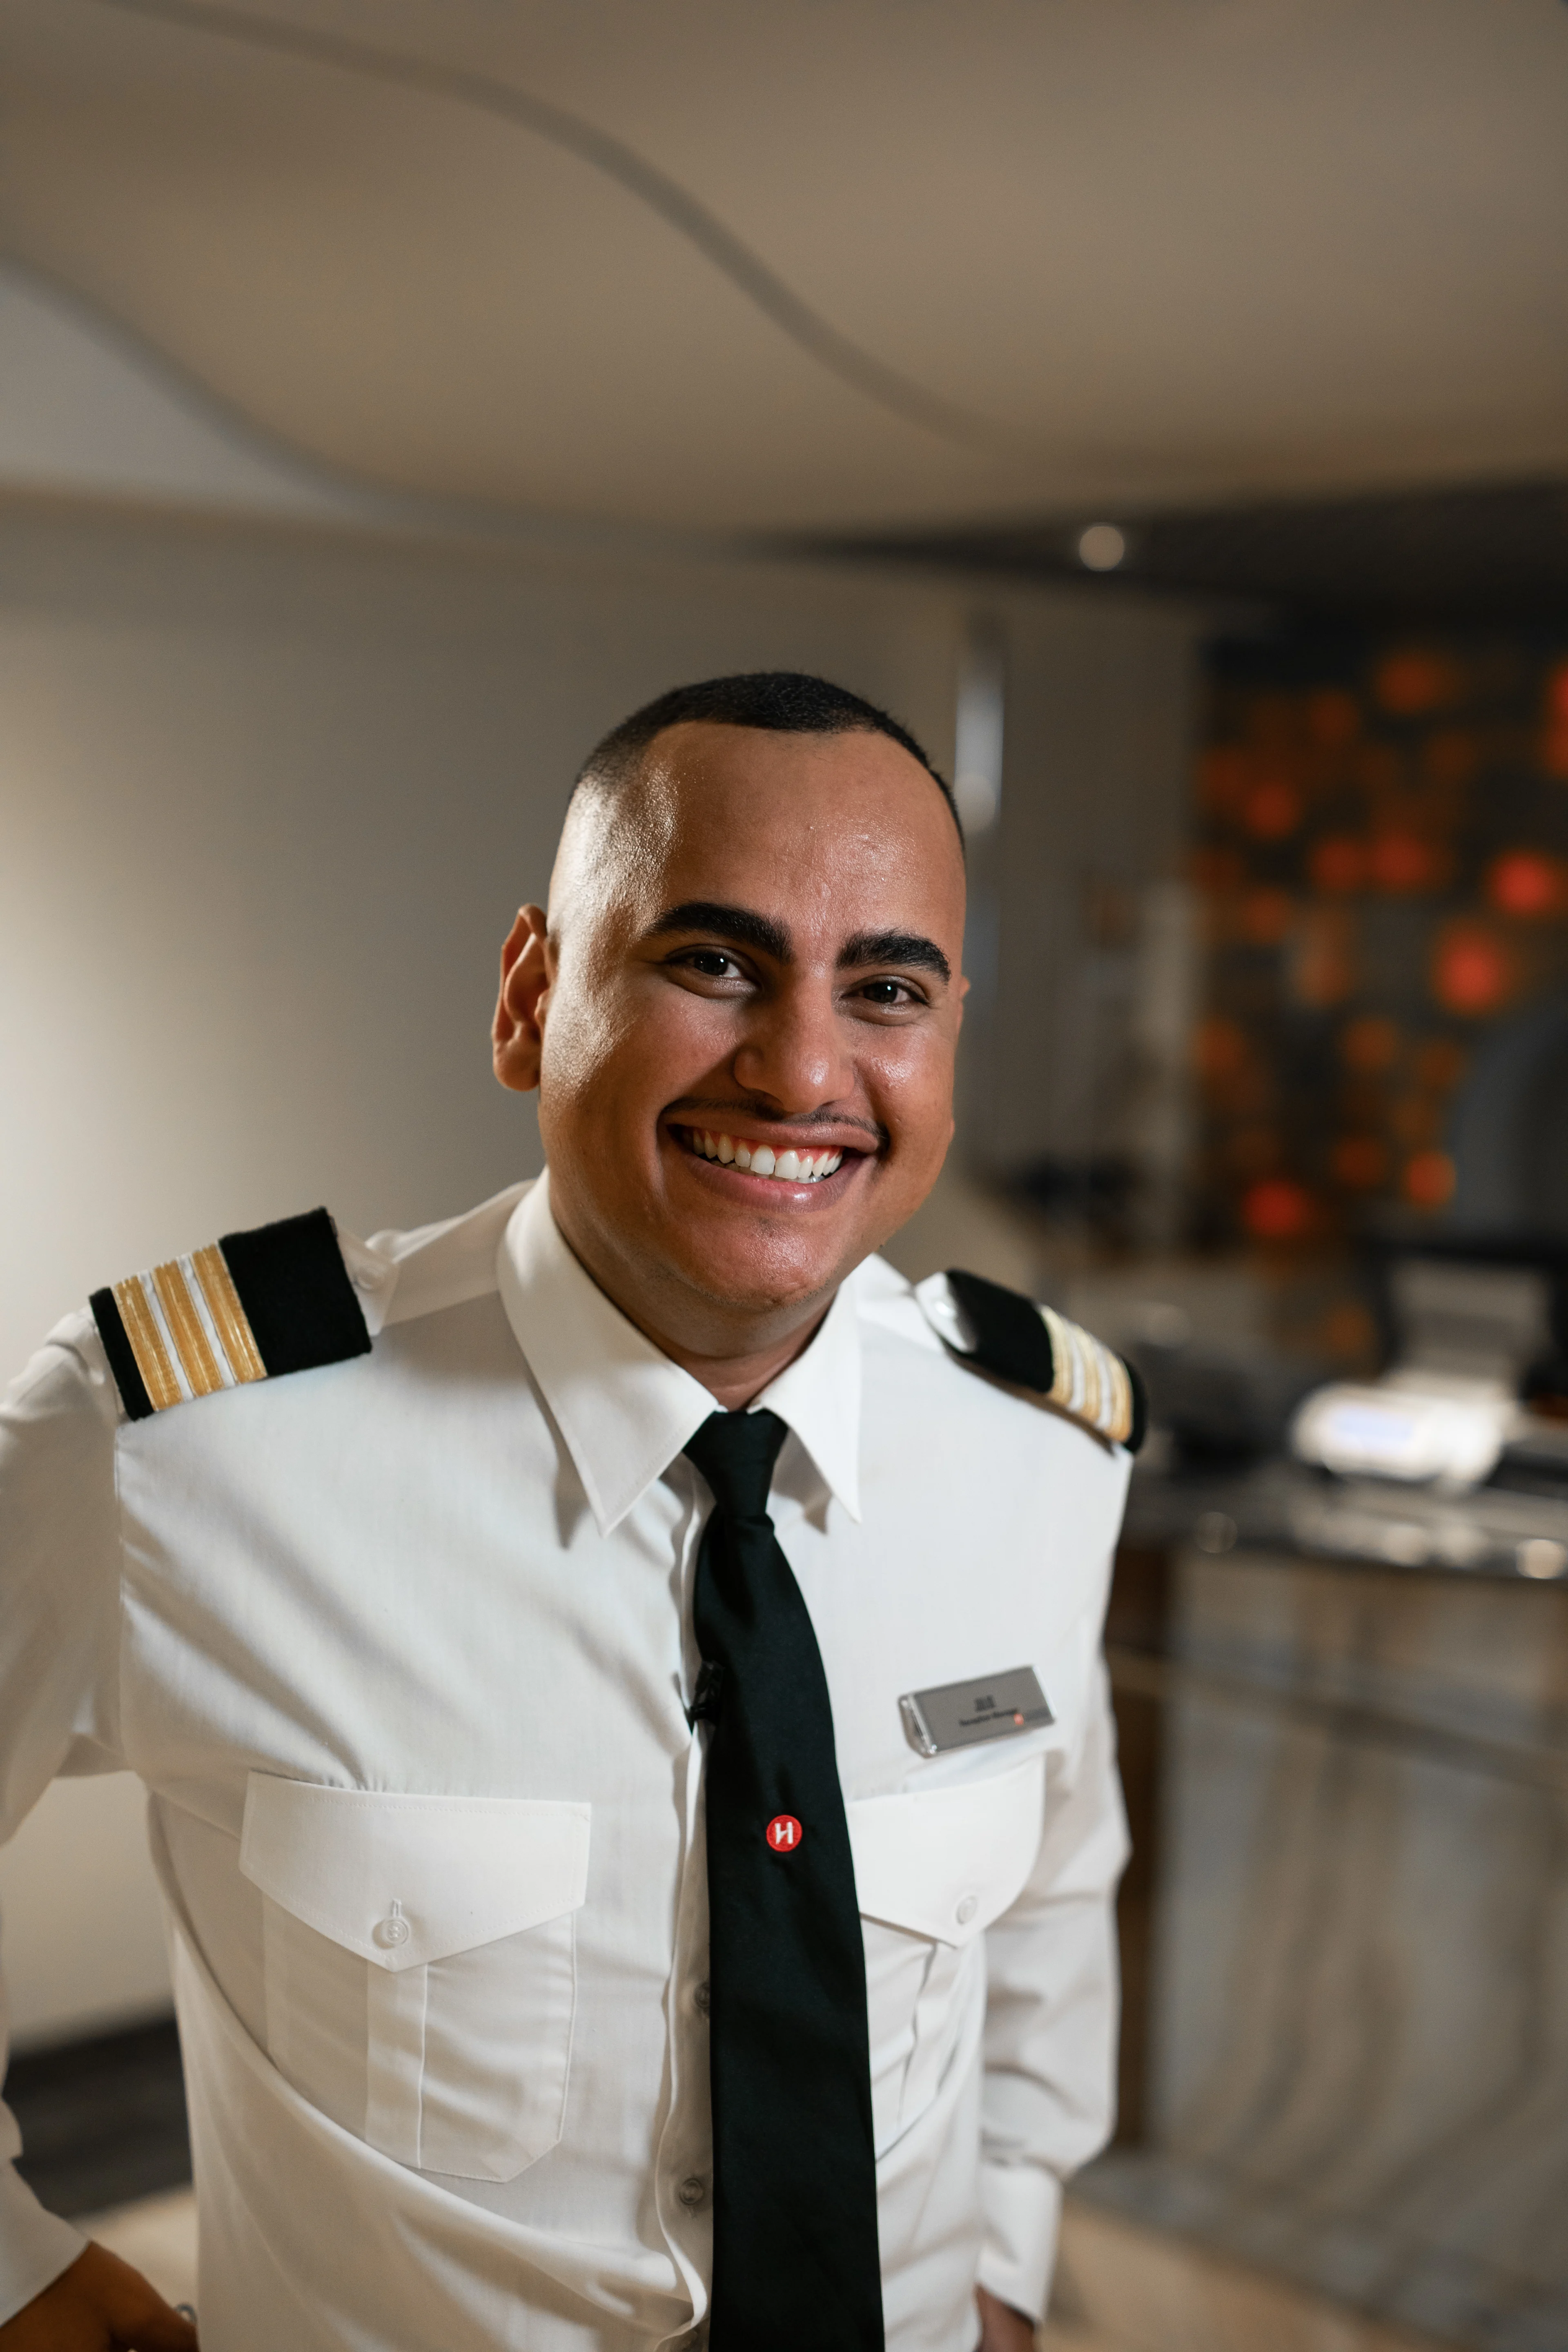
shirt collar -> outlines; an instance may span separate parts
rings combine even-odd
[[[862,1377],[858,1319],[851,1282],[845,1282],[806,1349],[789,1365],[754,1402],[754,1408],[773,1410],[794,1431],[837,1501],[858,1524],[861,1517],[858,1483]]]
[[[715,1409],[712,1393],[655,1347],[604,1294],[568,1248],[550,1212],[547,1175],[530,1189],[507,1223],[497,1255],[500,1294],[515,1338],[568,1447],[601,1534],[612,1533]],[[844,1286],[808,1349],[754,1402],[777,1412],[804,1444],[836,1498],[858,1520],[860,1361],[858,1323],[849,1287]]]

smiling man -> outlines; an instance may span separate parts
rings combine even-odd
[[[814,678],[767,673],[677,690],[616,729],[585,763],[543,909],[525,907],[504,946],[493,1057],[503,1086],[538,1092],[548,1174],[448,1224],[357,1243],[316,1211],[120,1281],[58,1330],[14,1392],[0,1435],[0,1771],[9,1830],[57,1770],[139,1771],[170,1915],[202,2220],[201,2338],[209,2352],[1023,2352],[1047,2293],[1061,2182],[1108,2130],[1115,2009],[1110,1903],[1124,1849],[1098,1642],[1138,1407],[1126,1368],[1063,1319],[960,1274],[910,1288],[875,1254],[929,1193],[950,1140],[964,904],[963,845],[948,793],[905,730],[859,698]],[[131,2273],[39,2210],[12,2174],[0,2201],[0,2352],[189,2347],[195,2334]]]

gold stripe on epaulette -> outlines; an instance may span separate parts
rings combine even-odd
[[[153,1409],[159,1412],[184,1400],[267,1378],[266,1367],[221,1249],[215,1244],[114,1285],[112,1294]]]
[[[226,1385],[179,1262],[170,1262],[154,1268],[152,1279],[183,1370],[194,1396],[210,1394]]]
[[[1055,1378],[1047,1397],[1075,1417],[1083,1420],[1112,1440],[1124,1443],[1131,1434],[1133,1417],[1132,1386],[1120,1360],[1090,1334],[1047,1307],[1040,1307],[1051,1340]]]
[[[1047,1394],[1049,1400],[1071,1412],[1079,1410],[1081,1388],[1081,1355],[1074,1341],[1076,1328],[1047,1306],[1042,1306],[1040,1311],[1051,1341],[1054,1373],[1053,1384]]]
[[[113,1285],[113,1297],[153,1411],[161,1411],[182,1401],[183,1389],[141,1276],[132,1276]]]
[[[255,1338],[220,1249],[214,1244],[194,1254],[192,1265],[215,1327],[215,1331],[237,1385],[265,1379],[267,1373]]]

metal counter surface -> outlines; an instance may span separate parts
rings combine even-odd
[[[1128,2011],[1128,2137],[1083,2179],[1085,2194],[1453,2342],[1489,2352],[1560,2352],[1568,2342],[1568,1508],[1557,1498],[1489,1490],[1458,1499],[1326,1479],[1275,1463],[1242,1477],[1138,1476],[1107,1632],[1136,1850],[1122,1920]]]
[[[1140,1465],[1131,1484],[1124,1540],[1142,1545],[1193,1543],[1210,1555],[1242,1549],[1422,1571],[1545,1582],[1568,1574],[1568,1497],[1489,1486],[1458,1496],[1384,1480],[1336,1478],[1277,1459],[1243,1472],[1174,1471]]]

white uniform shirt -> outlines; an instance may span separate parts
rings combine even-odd
[[[703,2340],[710,2249],[701,1731],[691,1732],[690,1590],[708,1492],[681,1452],[714,1401],[619,1315],[560,1240],[542,1181],[440,1228],[342,1246],[376,1341],[370,1355],[125,1419],[90,1318],[63,1324],[14,1391],[0,1433],[0,1832],[7,1835],[55,1773],[132,1769],[150,1789],[152,1842],[169,1909],[200,2200],[203,2352],[641,2352]],[[1109,2127],[1115,2000],[1110,1900],[1125,1852],[1098,1641],[1128,1458],[1057,1413],[952,1361],[900,1276],[873,1259],[846,1285],[810,1348],[758,1399],[788,1424],[771,1509],[815,1623],[826,1671],[864,1924],[889,2352],[973,2352],[975,2278],[1027,2312],[1044,2304],[1062,2179]],[[1057,1717],[1050,1728],[924,1759],[905,1737],[901,1693],[1033,1664]],[[79,2246],[0,2165],[0,2317],[37,2294]]]

